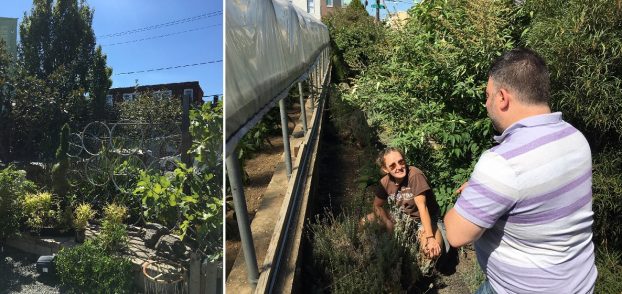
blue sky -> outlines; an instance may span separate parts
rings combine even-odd
[[[205,95],[223,94],[223,1],[189,0],[178,1],[156,0],[86,0],[87,4],[94,10],[93,28],[99,45],[107,56],[107,63],[113,70],[113,87],[135,86],[137,79],[139,85],[145,85],[174,82],[199,81]],[[25,11],[29,14],[33,1],[25,0],[3,1],[0,17],[18,18],[18,27],[21,22]],[[132,72],[188,65],[199,64],[199,65],[131,74],[121,74]],[[144,29],[131,33],[122,33],[138,29]],[[156,29],[145,29],[151,27]]]
[[[422,0],[380,0],[380,3],[385,5],[387,9],[380,9],[380,18],[385,19],[387,15],[387,11],[393,14],[399,11],[406,11],[415,4]],[[376,4],[376,0],[368,0],[367,10],[370,15],[375,17],[376,13],[376,9],[372,8],[372,4]],[[361,1],[363,4],[365,0]]]

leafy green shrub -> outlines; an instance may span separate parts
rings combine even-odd
[[[120,119],[129,121],[140,122],[155,124],[169,124],[181,121],[182,110],[180,100],[178,97],[171,97],[171,99],[160,99],[151,91],[141,91],[135,100],[119,103],[118,108]]]
[[[56,223],[57,212],[53,209],[52,196],[49,192],[41,192],[34,194],[28,193],[23,200],[23,213],[26,219],[26,224],[37,233],[44,227],[54,227]]]
[[[116,204],[117,203],[108,203],[104,208],[104,213],[103,217],[104,221],[106,221],[117,224],[122,224],[123,222],[127,217],[127,209],[125,206]]]
[[[147,220],[158,222],[170,228],[178,226],[178,232],[184,242],[214,260],[222,258],[222,209],[223,205],[222,194],[222,101],[215,106],[204,104],[200,110],[191,110],[190,115],[190,132],[193,138],[191,151],[194,161],[193,165],[189,167],[182,163],[177,163],[177,168],[173,171],[162,175],[153,171],[142,171],[133,193],[142,199],[142,205],[145,209],[144,215]]]
[[[622,227],[613,224],[622,224],[622,150],[608,149],[594,157],[593,176],[593,201],[594,221],[593,228],[595,244],[604,246],[618,251],[622,251]]]
[[[94,211],[89,203],[82,203],[76,207],[74,214],[74,226],[76,230],[85,230],[89,220],[93,218],[95,215],[95,211]]]
[[[132,265],[129,259],[109,255],[107,251],[93,243],[90,239],[83,244],[72,248],[63,248],[56,257],[55,261],[57,270],[61,283],[77,293],[132,293],[134,273],[132,271]]]
[[[317,264],[316,268],[323,269],[324,283],[330,285],[331,293],[395,293],[402,292],[416,283],[420,275],[416,260],[409,255],[409,250],[403,246],[378,223],[369,223],[359,228],[358,218],[345,214],[335,219],[330,213],[327,218],[311,225],[311,229],[313,248],[313,258]]]
[[[24,171],[16,170],[11,164],[8,167],[0,171],[0,244],[3,244],[7,238],[18,232],[20,224],[21,212],[21,200],[27,192],[34,192],[36,188],[34,184],[26,179],[26,174]]]
[[[533,0],[526,2],[522,12],[529,21],[529,27],[525,32],[522,42],[538,52],[547,60],[551,74],[551,100],[554,108],[563,111],[566,119],[570,121],[590,138],[593,147],[600,149],[602,145],[622,137],[622,118],[619,113],[622,105],[622,29],[619,24],[622,20],[622,7],[618,1],[582,0],[560,1]]]
[[[323,18],[323,22],[328,26],[331,41],[332,55],[331,59],[335,70],[337,80],[342,81],[346,81],[347,77],[354,75],[360,72],[369,64],[376,59],[376,47],[383,39],[383,28],[381,24],[375,22],[374,18],[369,15],[361,3],[357,1],[352,1],[350,5],[343,9],[339,9]]]
[[[127,207],[113,203],[105,205],[101,230],[97,238],[100,247],[109,252],[119,252],[128,246],[128,236],[126,226],[122,223],[127,217]]]
[[[600,293],[613,294],[622,293],[622,281],[620,278],[622,275],[622,254],[618,251],[608,251],[606,248],[597,250],[596,255],[596,264],[598,271],[598,276],[595,287],[595,293]]]
[[[120,252],[128,246],[128,235],[127,230],[125,225],[121,223],[116,223],[108,220],[104,220],[101,227],[99,234],[96,239],[99,246],[107,252],[111,253]]]
[[[60,199],[60,206],[63,210],[67,204],[65,199],[67,192],[69,188],[69,183],[67,173],[69,166],[69,161],[67,153],[68,151],[68,146],[69,128],[68,124],[64,124],[61,130],[60,134],[59,145],[56,151],[56,157],[57,163],[53,167],[51,173],[53,182],[52,183],[53,190]]]

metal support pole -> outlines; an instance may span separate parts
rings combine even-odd
[[[290,147],[289,137],[288,130],[288,121],[286,113],[286,108],[284,98],[279,101],[280,114],[281,118],[282,131],[284,147],[284,152],[287,175],[288,179],[290,178],[292,171],[292,165]]]
[[[309,73],[309,78],[307,79],[310,91],[311,105],[313,107],[315,102],[314,97],[314,87],[313,82],[314,78],[313,74],[313,70],[312,69]]]
[[[301,82],[298,82],[298,87],[299,91],[300,101],[301,112],[303,124],[303,129],[305,136],[307,133],[307,126],[306,107],[305,105],[303,93],[302,86]]]
[[[258,280],[259,275],[257,261],[247,211],[242,181],[242,176],[240,164],[237,156],[237,152],[235,152],[226,159],[226,164],[228,177],[231,184],[231,188],[236,215],[246,266],[248,279],[251,284],[256,285]]]

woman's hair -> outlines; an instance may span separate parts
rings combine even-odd
[[[397,152],[405,159],[403,152],[399,149],[394,147],[388,147],[386,148],[380,152],[376,161],[377,164],[381,169],[385,167],[385,161],[384,157],[388,154],[392,152]]]

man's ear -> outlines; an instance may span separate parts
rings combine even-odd
[[[506,89],[502,87],[499,91],[500,94],[496,97],[499,109],[503,111],[507,111],[508,108],[512,99],[513,99],[513,95]]]

